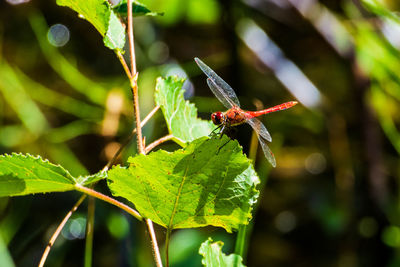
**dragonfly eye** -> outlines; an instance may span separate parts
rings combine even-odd
[[[222,112],[216,112],[212,114],[211,117],[212,120],[215,125],[219,125],[222,124],[223,120],[223,116]]]

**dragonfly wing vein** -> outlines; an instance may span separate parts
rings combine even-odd
[[[230,85],[228,84],[209,67],[203,62],[200,59],[196,58],[195,59],[196,62],[200,68],[208,77],[211,81],[213,83],[211,83],[207,80],[208,84],[210,88],[217,97],[227,108],[231,108],[233,106],[240,106],[240,103],[234,91]],[[231,104],[229,105],[231,106],[226,106],[227,103]],[[226,100],[222,101],[221,97]]]
[[[232,99],[231,99],[224,94],[218,86],[212,79],[208,78],[207,81],[207,83],[211,90],[218,99],[225,107],[229,109],[238,104],[232,101]]]
[[[269,162],[270,162],[273,167],[276,167],[276,161],[272,151],[270,149],[263,138],[259,135],[258,134],[259,142],[260,143],[265,156]]]
[[[252,118],[246,121],[246,122],[251,125],[251,126],[257,134],[266,140],[270,142],[272,141],[271,135],[270,135],[268,131],[264,125],[259,119],[255,118]]]

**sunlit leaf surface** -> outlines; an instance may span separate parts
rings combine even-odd
[[[106,172],[98,172],[98,173],[91,175],[81,176],[76,179],[78,184],[83,185],[88,185],[99,181],[100,180],[105,179],[107,176]]]
[[[75,178],[65,169],[62,166],[53,164],[46,160],[44,160],[39,156],[35,157],[30,155],[16,154],[9,155],[0,155],[0,196],[13,196],[40,193],[57,192],[74,190],[76,184],[85,185],[91,184],[107,177],[105,173],[100,172],[92,175],[82,176]]]
[[[219,241],[212,243],[212,239],[210,237],[207,241],[203,242],[199,250],[199,254],[203,256],[202,263],[204,266],[211,267],[229,267],[233,266],[240,267],[245,266],[242,262],[242,256],[235,254],[231,254],[228,256],[224,253],[222,251],[223,242]]]
[[[205,137],[194,141],[185,148],[172,153],[161,150],[147,155],[139,155],[129,159],[130,164],[129,168],[115,167],[108,173],[109,186],[114,196],[121,196],[132,202],[141,215],[169,229],[199,227],[211,225],[225,228],[229,232],[248,222],[251,217],[251,209],[258,196],[258,192],[255,187],[260,182],[251,163],[242,152],[241,148],[236,141],[231,141],[226,137],[209,139]]]
[[[24,195],[38,193],[61,191],[66,191],[74,189],[75,179],[65,169],[58,165],[55,165],[39,157],[34,157],[29,155],[13,154],[11,155],[4,155],[0,156],[0,196],[9,196]]]
[[[211,121],[202,120],[197,117],[197,110],[195,106],[184,99],[184,90],[182,90],[182,86],[185,80],[174,75],[166,78],[158,78],[156,86],[155,99],[157,105],[161,106],[169,131],[176,138],[175,141],[182,145],[187,142],[203,136],[207,136],[212,132],[215,127]]]
[[[111,49],[123,49],[125,42],[125,33],[124,28],[114,13],[108,1],[104,0],[57,0],[57,4],[61,6],[65,6],[69,7],[75,11],[78,12],[79,16],[85,19],[91,23],[99,32],[104,38],[105,45]]]

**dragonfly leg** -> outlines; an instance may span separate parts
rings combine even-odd
[[[209,135],[209,137],[215,136],[216,135],[221,132],[220,130],[217,134],[216,131],[218,130],[224,125],[221,124],[213,130]]]
[[[221,146],[219,147],[216,153],[216,155],[219,154],[220,150],[231,141],[230,137],[227,142],[226,142]]]

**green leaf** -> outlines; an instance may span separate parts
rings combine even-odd
[[[125,30],[117,16],[112,12],[110,12],[109,25],[106,34],[106,36],[104,36],[104,41],[105,45],[111,49],[121,49],[124,47],[125,41]]]
[[[81,176],[77,178],[77,183],[81,185],[88,185],[99,181],[103,179],[107,178],[107,172],[100,172],[92,175],[82,176]]]
[[[183,149],[178,150],[173,153],[161,150],[145,155],[139,155],[129,159],[130,164],[129,168],[117,167],[113,168],[108,174],[108,184],[114,196],[121,196],[132,202],[141,215],[168,229],[201,227],[211,225],[224,228],[229,232],[243,224],[247,224],[251,216],[251,209],[258,196],[256,185],[260,182],[249,159],[244,155],[237,141],[231,141],[225,135],[223,139],[205,137],[195,140]]]
[[[231,254],[228,256],[222,252],[223,242],[219,241],[212,243],[213,240],[210,237],[208,240],[202,243],[199,250],[199,254],[203,256],[202,263],[204,266],[217,267],[230,267],[234,266],[237,267],[246,266],[242,262],[242,256],[235,254]]]
[[[30,155],[14,154],[10,155],[0,155],[0,196],[11,196],[60,191],[74,190],[75,179],[63,168],[61,166],[55,165],[39,157],[34,157]]]
[[[171,76],[164,79],[160,77],[157,80],[155,95],[155,103],[160,106],[162,110],[170,133],[175,137],[174,141],[183,146],[185,143],[203,136],[207,136],[212,132],[215,127],[211,121],[202,120],[197,117],[197,110],[195,106],[187,101],[184,100],[184,90],[181,88],[185,80],[177,77],[178,76]]]
[[[125,43],[125,29],[121,22],[119,20],[114,13],[111,12],[107,31],[106,35],[103,39],[104,42],[107,47],[113,50],[118,49],[123,50]]]
[[[132,3],[132,15],[135,16],[161,16],[164,14],[150,11],[145,5],[137,1],[133,0]],[[117,5],[113,7],[113,11],[121,16],[126,17],[127,15],[127,0],[121,0]]]
[[[61,6],[66,6],[79,13],[78,14],[82,17],[91,23],[98,31],[104,38],[102,39],[107,47],[113,50],[116,49],[123,49],[125,42],[125,31],[123,26],[114,13],[110,5],[107,0],[57,0],[57,4]]]

